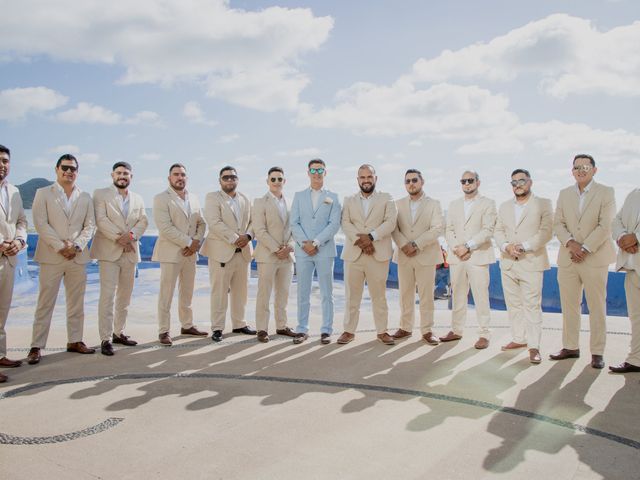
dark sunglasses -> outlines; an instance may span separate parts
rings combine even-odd
[[[75,166],[67,165],[60,165],[60,169],[64,172],[70,171],[70,172],[74,173],[79,169]]]
[[[471,184],[475,183],[475,179],[474,178],[471,178],[467,179],[461,179],[460,182],[463,185],[467,184],[471,185]]]
[[[415,177],[411,178],[405,179],[405,184],[407,184],[414,183],[414,184],[419,182],[419,178],[418,177]]]
[[[320,167],[318,168],[309,168],[309,173],[312,174],[321,174],[325,173],[325,168]]]
[[[282,183],[284,181],[284,177],[271,177],[270,180],[273,183],[277,183],[275,182]]]
[[[510,183],[512,187],[521,186],[527,185],[528,179],[519,179],[517,180],[512,180]]]
[[[236,181],[238,178],[238,176],[236,175],[224,175],[220,178],[224,181]]]

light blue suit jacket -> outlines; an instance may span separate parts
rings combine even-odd
[[[317,209],[313,210],[310,187],[302,191],[295,193],[290,214],[290,227],[295,243],[295,256],[304,257],[308,256],[302,248],[303,242],[317,240],[319,243],[317,257],[336,257],[336,247],[334,238],[340,227],[341,219],[341,207],[337,194],[324,189],[320,196]]]

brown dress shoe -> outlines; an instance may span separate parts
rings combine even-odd
[[[29,352],[27,358],[27,360],[28,364],[33,365],[37,364],[40,362],[41,358],[40,348],[38,347],[32,347]]]
[[[70,352],[84,354],[92,354],[96,353],[94,348],[90,348],[85,345],[84,342],[75,342],[71,343],[67,343],[67,352]]]
[[[488,339],[484,337],[480,337],[476,342],[474,345],[474,348],[477,349],[486,349],[489,345],[489,341]]]
[[[326,333],[322,333],[321,336],[320,340],[321,344],[322,344],[326,345],[331,343],[331,338],[330,334]]]
[[[386,333],[379,334],[377,335],[377,339],[381,342],[386,345],[392,345],[396,344],[394,338],[387,333],[385,332]]]
[[[8,379],[9,378],[5,375],[1,373],[0,374],[0,383],[3,383],[7,381]]]
[[[117,344],[121,344],[127,346],[134,346],[138,344],[138,342],[134,340],[130,339],[131,338],[124,334],[117,335],[113,333],[112,339],[113,343]]]
[[[640,366],[638,366],[631,364],[627,362],[624,362],[621,364],[613,366],[611,365],[609,366],[609,370],[614,373],[623,373],[636,372],[640,372]]]
[[[462,339],[462,336],[454,333],[453,331],[449,331],[446,336],[442,337],[440,337],[440,341],[442,342],[446,342],[455,341]]]
[[[502,351],[506,351],[515,349],[526,348],[528,344],[517,343],[512,341],[507,344],[502,346],[501,349]]]
[[[16,360],[11,360],[6,357],[4,357],[0,359],[0,367],[7,368],[13,368],[18,367],[22,365],[22,361]]]
[[[440,343],[437,338],[433,333],[434,332],[428,332],[424,334],[423,333],[422,338],[423,340],[430,345],[434,346],[439,344]]]
[[[263,330],[261,330],[257,332],[257,340],[262,343],[266,343],[270,341],[269,337],[268,332]]]
[[[208,336],[208,333],[203,331],[198,330],[195,326],[192,326],[188,328],[181,328],[181,334],[183,335],[204,336]]]
[[[549,358],[552,360],[562,360],[572,358],[579,358],[580,354],[579,349],[573,350],[562,348],[560,351],[554,354],[550,354]]]
[[[304,333],[297,333],[295,337],[293,339],[293,343],[296,344],[300,344],[304,342],[304,341],[308,339],[308,334]]]
[[[605,365],[602,355],[592,355],[591,367],[595,369],[603,369]]]
[[[347,344],[354,340],[355,336],[355,334],[345,332],[340,335],[337,341],[338,344]]]
[[[403,338],[410,337],[412,334],[413,333],[402,329],[399,329],[391,336],[395,339],[401,339]]]
[[[540,364],[541,362],[541,357],[538,349],[537,349],[531,348],[533,349],[529,349],[529,354],[530,362],[533,364]]]
[[[296,332],[295,332],[291,329],[288,327],[283,328],[285,329],[278,329],[276,330],[276,334],[290,337],[294,337],[296,336]]]
[[[167,346],[171,346],[172,344],[172,340],[168,332],[167,332],[159,335],[159,339],[160,343]]]

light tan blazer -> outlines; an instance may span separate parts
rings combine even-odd
[[[120,195],[114,185],[109,187],[95,190],[93,196],[94,208],[96,219],[97,230],[90,249],[90,258],[115,262],[124,254],[126,259],[132,263],[140,262],[139,239],[144,233],[148,225],[148,221],[142,197],[134,192],[129,191],[129,205],[128,216],[125,218],[121,209],[119,199]],[[133,243],[135,251],[126,253],[123,252],[123,247],[116,242],[121,235],[129,232],[133,233],[136,239]]]
[[[234,243],[239,235],[249,234],[253,235],[251,228],[251,205],[249,199],[244,195],[237,192],[240,209],[240,220],[237,219],[227,202],[227,195],[221,191],[207,193],[205,201],[204,216],[209,227],[209,231],[201,252],[215,262],[226,263],[233,257],[236,247]],[[247,262],[251,262],[252,250],[252,244],[250,241],[242,250],[242,256]]]
[[[538,272],[550,269],[550,265],[546,245],[551,239],[553,235],[552,231],[553,213],[551,200],[532,195],[524,208],[518,224],[515,223],[515,206],[513,198],[505,202],[499,208],[494,235],[497,245],[501,248],[504,243],[517,244],[527,242],[529,248],[517,261],[526,271]],[[505,252],[501,252],[500,269],[509,270],[516,261]]]
[[[190,206],[190,215],[181,205],[180,198],[170,186],[167,190],[154,197],[153,210],[154,221],[158,229],[158,238],[154,247],[152,257],[153,261],[172,263],[181,263],[183,249],[191,245],[193,239],[202,241],[205,233],[206,225],[201,213],[200,204],[196,195],[190,192],[188,194]]]
[[[43,264],[60,264],[67,261],[58,251],[65,247],[64,240],[71,241],[82,250],[72,261],[78,264],[85,264],[89,262],[90,258],[87,246],[95,231],[95,222],[93,204],[90,194],[81,191],[68,217],[61,200],[54,182],[54,184],[37,190],[32,207],[34,225],[39,237],[35,251],[34,260]]]
[[[640,242],[640,189],[636,189],[628,194],[621,209],[612,222],[612,237],[615,242],[623,234],[634,233]],[[615,267],[616,271],[620,271],[631,256],[635,274],[640,277],[640,252],[635,254],[630,254],[620,249],[618,251]]]
[[[27,220],[24,211],[21,196],[19,190],[11,184],[7,184],[7,188],[9,200],[8,210],[0,204],[0,242],[5,241],[12,241],[18,239],[22,239],[26,244],[27,238]],[[15,266],[17,261],[16,255],[7,257],[10,265]]]
[[[616,257],[614,245],[611,236],[611,225],[616,212],[614,191],[612,187],[605,186],[594,181],[585,197],[582,213],[579,212],[579,198],[574,185],[561,190],[557,202],[554,221],[554,232],[561,244],[558,255],[557,264],[561,266],[569,266],[572,262],[566,244],[572,238],[586,247],[590,252],[582,263],[586,266],[606,266],[614,262]]]
[[[444,231],[444,221],[440,202],[424,195],[419,201],[414,222],[412,219],[410,207],[410,195],[396,201],[397,212],[397,224],[392,236],[397,248],[394,254],[394,259],[399,265],[411,261],[400,249],[412,241],[416,243],[418,250],[418,254],[410,258],[415,260],[422,265],[438,265],[444,261],[438,238]]]
[[[294,244],[289,224],[289,211],[287,211],[284,222],[281,217],[274,197],[268,192],[262,197],[254,199],[253,209],[251,213],[253,229],[257,243],[254,253],[255,262],[270,263],[290,262],[294,260],[292,252],[287,259],[281,260],[276,257],[275,252],[279,250],[281,246],[286,244],[293,248]]]
[[[393,252],[391,234],[396,227],[397,217],[396,205],[390,194],[382,192],[376,192],[372,195],[368,214],[365,218],[360,198],[360,191],[354,195],[345,198],[342,214],[341,225],[346,238],[341,257],[345,261],[355,261],[362,255],[362,250],[353,243],[358,239],[357,234],[368,234],[375,230],[378,239],[373,242],[375,249],[373,256],[377,261],[390,260]]]
[[[495,262],[495,254],[491,239],[493,235],[497,215],[494,201],[479,195],[476,199],[470,213],[469,218],[465,220],[464,207],[464,197],[458,199],[451,202],[448,209],[445,236],[448,246],[448,264],[461,264],[460,260],[453,252],[453,247],[461,245],[471,240],[476,243],[477,249],[473,250],[470,259],[466,261],[473,265],[487,265]]]

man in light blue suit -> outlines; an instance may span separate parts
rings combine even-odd
[[[334,308],[332,291],[333,283],[333,268],[336,251],[334,238],[340,227],[341,217],[341,208],[337,194],[323,188],[326,171],[325,161],[313,158],[308,165],[308,173],[310,180],[310,188],[296,193],[293,200],[290,217],[290,227],[295,243],[295,252],[297,279],[298,324],[293,342],[299,344],[308,339],[308,332],[311,286],[314,269],[317,273],[321,295],[323,319],[321,329],[321,344],[329,344],[333,326]]]

